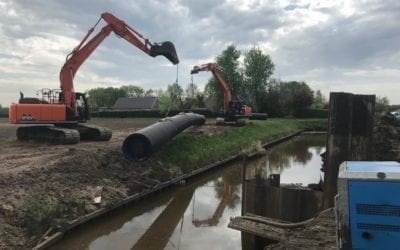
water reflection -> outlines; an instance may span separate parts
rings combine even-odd
[[[185,185],[155,196],[143,202],[146,207],[139,209],[142,205],[123,209],[108,217],[97,221],[91,225],[83,227],[65,237],[62,243],[53,247],[53,249],[135,249],[203,249],[207,247],[211,249],[236,249],[240,249],[240,232],[226,227],[231,216],[240,214],[241,188],[241,163],[237,162],[227,169],[220,170],[189,182]]]
[[[242,192],[243,192],[242,205],[242,215],[251,214],[267,217],[289,222],[298,222],[303,221],[312,217],[320,211],[322,198],[322,192],[317,192],[307,189],[299,188],[299,185],[277,185],[270,176],[280,173],[281,183],[300,183],[304,185],[318,182],[320,175],[319,169],[322,165],[321,159],[318,157],[324,148],[325,137],[320,135],[309,135],[295,138],[293,141],[279,145],[268,152],[266,156],[244,165],[244,170]],[[274,241],[244,233],[242,233],[242,249],[262,249],[267,245],[274,243]]]
[[[325,141],[325,136],[317,135],[308,135],[295,138],[289,142],[277,146],[269,150],[267,154],[250,162],[237,162],[225,168],[189,181],[183,186],[174,188],[156,195],[137,204],[119,210],[107,217],[80,228],[64,238],[54,249],[206,249],[242,249],[253,249],[243,242],[257,242],[261,239],[251,239],[243,235],[238,231],[226,227],[230,218],[248,212],[280,217],[290,220],[296,220],[292,212],[288,212],[288,208],[302,209],[297,213],[304,217],[310,216],[314,208],[293,201],[300,194],[283,191],[277,191],[277,187],[271,187],[266,180],[271,173],[280,173],[282,183],[302,182],[304,184],[312,182],[318,182],[319,178],[320,159],[319,154],[323,149]]]
[[[326,136],[322,134],[310,134],[305,136],[299,136],[289,141],[283,143],[267,151],[266,156],[252,161],[246,169],[246,179],[250,179],[258,176],[265,178],[272,174],[281,174],[281,183],[301,183],[304,187],[311,183],[318,183],[322,175],[320,170],[321,164],[321,160],[319,156],[325,149]]]
[[[182,231],[183,227],[183,215],[190,203],[196,187],[190,187],[190,188],[182,190],[177,193],[172,200],[147,229],[141,237],[137,241],[131,249],[164,249],[167,245],[167,244],[179,222],[181,222],[180,230]]]
[[[240,168],[234,168],[231,172],[227,172],[223,174],[222,178],[218,178],[214,183],[214,187],[216,194],[216,198],[220,200],[218,205],[212,215],[205,219],[196,219],[193,212],[192,224],[196,227],[209,227],[218,225],[221,217],[227,205],[231,209],[235,209],[236,205],[240,203],[241,196],[240,195],[240,185],[241,175]],[[193,202],[193,209],[195,206]]]

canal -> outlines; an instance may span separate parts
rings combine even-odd
[[[312,217],[319,209],[320,196],[309,190],[303,192],[293,188],[319,182],[322,174],[320,170],[322,164],[320,154],[325,151],[326,134],[303,134],[268,150],[265,155],[250,161],[239,161],[211,173],[201,175],[183,184],[157,194],[147,199],[118,210],[106,216],[79,228],[68,234],[51,249],[215,249],[245,249],[253,248],[259,240],[227,227],[230,217],[238,216],[248,212],[294,222],[299,221]],[[270,174],[280,174],[280,183],[288,188],[281,188],[270,185]]]

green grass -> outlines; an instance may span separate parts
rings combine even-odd
[[[257,142],[266,143],[293,133],[303,130],[326,130],[327,121],[324,119],[297,120],[293,119],[270,119],[266,121],[253,121],[249,124],[245,126],[232,128],[211,136],[207,135],[192,135],[182,134],[178,136],[173,140],[167,143],[159,153],[161,157],[165,162],[180,166],[185,173],[199,166],[221,160],[238,153],[242,150],[247,149]]]
[[[26,199],[22,207],[22,218],[26,229],[30,236],[34,236],[32,235],[38,236],[42,235],[49,229],[58,225],[64,221],[68,221],[72,218],[76,218],[80,214],[84,214],[85,208],[85,203],[82,201],[70,201],[66,203],[50,197],[47,194],[43,193],[41,194],[35,194],[30,197]]]

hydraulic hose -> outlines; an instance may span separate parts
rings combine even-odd
[[[236,219],[244,219],[253,221],[261,223],[268,225],[274,226],[282,228],[289,228],[287,229],[295,228],[304,227],[308,224],[315,220],[317,216],[332,209],[333,208],[330,208],[322,211],[316,216],[307,220],[300,222],[294,223],[278,222],[266,217],[260,218],[262,217],[248,216],[240,216],[233,218]]]

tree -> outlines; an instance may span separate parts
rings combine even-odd
[[[165,91],[159,90],[159,109],[161,113],[166,113],[164,114],[168,115],[169,111],[172,110],[176,111],[181,109],[182,107],[182,100],[183,90],[179,84],[177,83],[173,83],[172,85],[168,85],[167,90],[168,91]]]
[[[7,107],[3,107],[0,103],[0,114],[7,114],[8,112],[8,108]]]
[[[269,117],[280,117],[285,115],[284,100],[283,94],[281,88],[282,90],[282,83],[280,80],[276,79],[271,79],[269,82],[265,95],[259,103],[260,108],[262,111],[267,113]]]
[[[205,102],[205,98],[204,93],[200,92],[196,95],[195,101],[197,109],[198,108],[204,108],[206,107]]]
[[[150,88],[150,89],[145,90],[144,96],[152,96],[156,94],[156,91]]]
[[[163,91],[164,92],[160,92],[159,90],[158,94],[159,100],[159,105],[158,105],[160,113],[165,114],[169,113],[168,112],[171,108],[171,101],[170,97],[168,93]]]
[[[167,93],[169,94],[171,100],[176,107],[180,108],[182,104],[182,100],[183,92],[184,92],[181,86],[177,83],[173,83],[172,85],[168,85],[167,89]]]
[[[322,94],[320,90],[317,90],[314,94],[312,107],[318,109],[326,109],[328,108],[328,104],[327,100],[323,94]]]
[[[198,97],[202,95],[202,94],[198,89],[197,85],[193,84],[195,83],[190,83],[185,90],[185,96],[184,100],[183,105],[185,109],[192,109],[198,107],[199,107],[198,98]]]
[[[118,98],[123,97],[127,97],[127,94],[124,89],[118,88],[109,87],[105,88],[99,87],[99,88],[90,89],[87,93],[89,97],[89,104],[91,108],[91,111],[96,111],[101,107],[111,107],[115,103]]]
[[[259,48],[255,47],[245,53],[244,64],[244,72],[246,91],[248,96],[250,100],[251,105],[254,110],[259,111],[261,106],[260,104],[265,97],[269,78],[273,73],[274,69],[274,65],[269,55],[264,55]]]
[[[140,97],[144,96],[145,91],[142,87],[138,86],[130,85],[124,85],[126,86],[121,86],[120,89],[126,92],[128,98],[129,97]]]
[[[240,71],[239,62],[238,60],[241,54],[239,50],[236,49],[235,45],[230,45],[219,55],[217,56],[216,61],[218,65],[220,70],[223,72],[225,80],[227,81],[233,92],[234,96],[238,94],[243,93],[244,88],[243,83],[243,76]],[[211,101],[211,107],[223,107],[224,94],[222,89],[213,77],[208,82],[205,88],[205,94]]]
[[[375,111],[378,112],[385,112],[389,111],[390,107],[390,103],[387,97],[383,97],[377,96],[376,98],[375,107]]]
[[[282,97],[284,102],[283,107],[285,111],[285,114],[291,115],[295,115],[299,111],[308,107],[313,103],[313,92],[307,84],[303,82],[292,81],[288,82],[282,82],[281,85]]]

